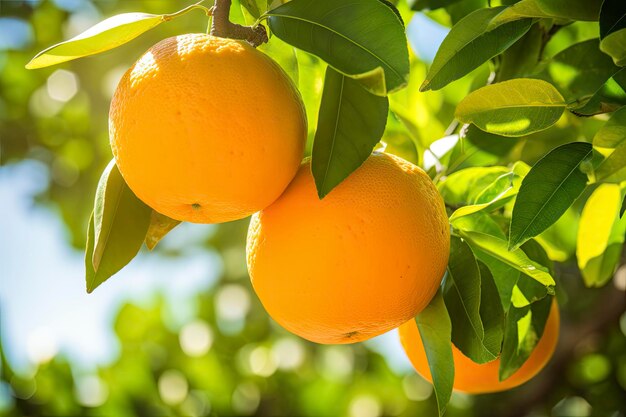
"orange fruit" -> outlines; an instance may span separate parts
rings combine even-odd
[[[449,252],[449,226],[443,201],[432,181],[424,171],[399,157],[382,153],[374,153],[353,173],[322,200],[318,199],[309,161],[303,163],[291,184],[279,199],[270,206],[253,216],[249,228],[247,246],[247,264],[254,289],[270,316],[288,330],[306,339],[320,343],[350,343],[365,340],[393,329],[416,315],[428,304],[439,286],[447,264]]]
[[[274,61],[245,42],[199,34],[188,34],[163,40],[147,51],[123,76],[112,99],[109,117],[110,142],[119,170],[133,192],[148,205],[157,211],[174,219],[200,223],[217,223],[243,218],[271,204],[285,189],[295,174],[302,159],[307,132],[306,117],[300,95],[290,79]]]
[[[477,364],[467,357],[452,344],[453,357],[455,369],[454,389],[458,391],[473,394],[489,393],[507,390],[518,386],[528,381],[543,369],[553,354],[558,340],[560,320],[558,304],[554,301],[542,336],[527,361],[511,376],[503,381],[499,381],[499,373],[500,359],[482,364]],[[413,319],[399,327],[400,340],[411,362],[419,374],[432,383],[432,379],[425,352],[417,325]]]

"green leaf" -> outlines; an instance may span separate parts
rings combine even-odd
[[[553,84],[564,97],[566,101],[574,107],[584,102],[592,96],[614,75],[620,70],[607,55],[600,51],[600,40],[596,38],[573,44],[539,66],[535,77],[543,79]]]
[[[325,81],[312,154],[312,171],[320,200],[346,178],[366,160],[382,136],[386,125],[388,109],[388,98],[372,95],[357,81],[341,74],[328,66]]]
[[[555,281],[545,267],[533,261],[519,248],[508,251],[506,240],[493,236],[482,233],[463,230],[459,232],[462,237],[467,240],[473,250],[479,250],[496,259],[529,276],[544,286],[549,293],[553,292],[553,288],[555,285]]]
[[[514,205],[509,236],[509,247],[513,249],[518,247],[527,240],[538,235],[559,219],[585,189],[587,181],[587,175],[580,170],[580,164],[592,155],[592,144],[581,142],[573,142],[558,147],[550,152],[535,164],[523,180]]]
[[[484,340],[484,344],[492,352],[499,356],[502,345],[504,326],[504,311],[500,300],[498,287],[490,270],[484,263],[478,262],[481,280],[481,295],[480,314],[485,333]]]
[[[182,222],[168,217],[153,210],[150,217],[150,223],[144,240],[146,245],[149,250],[153,250],[162,238],[174,228]]]
[[[499,373],[500,381],[506,379],[515,373],[526,361],[529,357],[543,334],[544,329],[552,306],[553,297],[547,297],[521,308],[511,307],[507,313],[504,334],[502,352],[500,359],[500,364]]]
[[[280,66],[290,77],[296,86],[299,86],[300,82],[300,67],[295,48],[279,39],[280,38],[273,38],[272,41],[260,45],[256,48],[269,56],[280,65]],[[315,80],[307,80],[307,82],[312,82]]]
[[[600,29],[600,38],[602,39],[614,32],[626,28],[626,7],[623,0],[604,0],[601,7],[599,19]]]
[[[483,211],[479,211],[469,215],[457,218],[452,225],[455,228],[459,230],[473,231],[483,233],[503,239],[506,239],[506,236],[498,223],[493,219],[491,215]]]
[[[522,136],[546,129],[556,123],[566,108],[566,104],[562,96],[551,84],[541,80],[520,78],[486,86],[471,93],[462,100],[457,107],[455,116],[464,123],[472,123],[484,131],[505,136]]]
[[[498,177],[478,194],[471,205],[464,206],[454,211],[450,218],[450,222],[453,223],[463,217],[482,211],[492,211],[503,206],[511,200],[518,192],[522,179],[527,173],[526,163],[517,163],[514,169]]]
[[[454,364],[452,350],[451,333],[452,333],[450,317],[446,308],[441,291],[439,290],[428,306],[419,314],[415,318],[425,351],[433,381],[433,384],[438,406],[439,416],[443,415],[450,399],[453,387],[454,375]]]
[[[527,241],[522,245],[520,247],[529,258],[534,261],[547,268],[552,275],[554,272],[554,265],[553,261],[549,258],[545,249],[534,239],[532,239]]]
[[[84,32],[69,40],[50,47],[40,52],[26,65],[26,69],[35,69],[49,66],[79,58],[100,53],[114,48],[126,43],[163,22],[168,20],[168,15],[158,15],[142,13],[124,13],[109,18],[97,24]]]
[[[564,262],[571,258],[575,252],[576,242],[576,238],[579,220],[579,212],[572,206],[562,215],[560,219],[539,235],[535,237],[536,241],[541,244],[551,260],[558,262]]]
[[[623,107],[614,113],[609,120],[596,134],[593,139],[593,146],[606,157],[595,170],[595,177],[597,181],[610,182],[620,182],[626,180],[626,107]]]
[[[593,146],[599,151],[607,157],[596,167],[595,174],[596,180],[607,182],[620,182],[626,179],[626,107],[623,107],[614,113],[607,123],[603,127],[599,129],[593,139]]]
[[[587,287],[599,287],[605,285],[612,277],[619,263],[626,230],[626,220],[618,217],[621,199],[620,187],[616,184],[601,184],[590,196],[583,209],[578,232],[576,253],[578,264],[582,274],[584,282]]]
[[[89,282],[94,282],[95,278],[95,272],[92,259],[93,255],[95,242],[94,229],[94,215],[92,210],[89,221],[87,231],[85,254],[84,260],[85,266],[85,273],[87,285],[87,288],[89,288]],[[87,290],[89,293],[89,289]]]
[[[437,90],[458,79],[477,68],[483,63],[507,49],[527,32],[532,23],[531,19],[522,20],[501,26],[491,31],[486,30],[490,21],[504,9],[504,7],[496,7],[492,8],[483,8],[475,11],[458,22],[450,31],[439,48],[425,80],[420,88],[420,91]]]
[[[611,33],[601,41],[600,46],[601,51],[605,53],[611,57],[616,65],[621,67],[626,66],[626,29],[621,29]]]
[[[253,18],[258,19],[268,10],[268,0],[239,0],[240,4],[244,9],[248,11]]]
[[[514,287],[516,286],[521,275],[519,271],[508,264],[501,261],[476,247],[471,247],[477,259],[480,262],[487,266],[491,273],[499,296],[503,311],[508,311],[512,302],[512,296]],[[544,286],[543,295],[545,296],[547,293]],[[468,219],[466,217],[462,219]]]
[[[377,0],[364,0],[356,2],[348,0],[293,0],[266,13],[271,31],[286,42],[296,47],[319,56],[335,69],[343,74],[358,80],[369,90],[376,95],[386,95],[407,85],[409,74],[409,58],[403,23],[393,10],[385,4]]]
[[[459,238],[451,236],[450,257],[447,276],[443,293],[446,307],[450,316],[454,318],[452,325],[452,342],[468,357],[477,363],[485,363],[497,358],[500,348],[499,344],[485,344],[485,331],[480,313],[481,305],[481,276],[478,265],[469,246]]]
[[[507,156],[516,145],[517,140],[513,138],[506,138],[502,136],[487,133],[473,125],[467,125],[464,135],[455,146],[450,156],[450,160],[448,172],[452,172],[469,167],[486,166],[496,165],[507,158]]]
[[[479,194],[499,177],[508,173],[509,169],[505,167],[497,166],[492,167],[472,167],[461,170],[449,175],[438,184],[438,189],[447,205],[462,206],[472,203]]]
[[[580,105],[570,105],[569,110],[575,114],[581,116],[590,116],[602,113],[612,112],[625,105],[626,105],[626,90],[622,87],[626,85],[626,69],[622,69],[606,81],[594,94],[589,97],[584,97],[579,99]]]
[[[423,9],[433,10],[441,8],[446,7],[455,3],[457,3],[462,0],[409,0],[408,3],[412,10],[416,11],[425,10]]]
[[[491,27],[494,27],[524,18],[550,18],[559,20],[568,19],[566,20],[594,21],[598,20],[601,5],[601,1],[597,0],[521,0],[506,9],[492,21]]]
[[[498,69],[495,75],[494,82],[500,82],[506,80],[517,78],[528,77],[534,72],[538,62],[538,58],[541,54],[545,32],[541,24],[533,24],[527,33],[523,36],[499,56]]]
[[[93,216],[93,231],[94,239],[92,253],[87,253],[91,258],[92,269],[88,268],[86,273],[87,283],[87,292],[90,293],[102,283],[117,272],[135,257],[141,246],[147,233],[150,222],[151,209],[137,198],[128,187],[124,181],[115,164],[112,160],[103,173],[98,185]]]

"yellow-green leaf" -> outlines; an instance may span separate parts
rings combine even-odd
[[[415,318],[422,341],[433,380],[433,384],[440,417],[444,414],[452,393],[454,377],[454,364],[452,350],[451,333],[452,331],[450,318],[440,289],[436,294],[427,307],[419,314]]]
[[[618,66],[626,66],[626,29],[622,29],[611,33],[603,39],[600,43],[600,49],[605,53],[612,57],[614,63]]]
[[[128,42],[166,20],[165,15],[158,15],[142,13],[124,13],[109,18],[99,23],[73,38],[50,47],[40,52],[26,65],[27,70],[41,68],[106,51]]]
[[[543,130],[548,128],[558,121],[566,107],[564,99],[554,86],[543,80],[520,78],[486,86],[471,93],[460,102],[456,110],[456,118],[465,123],[473,123],[482,130],[504,136],[521,136]]]
[[[596,180],[606,182],[620,182],[626,179],[626,107],[623,107],[615,112],[609,120],[596,134],[593,139],[593,144],[595,149],[607,157],[599,164],[595,172]]]
[[[507,8],[494,19],[490,26],[495,27],[513,21],[525,18],[548,18],[560,20],[570,20],[593,21],[598,20],[600,9],[602,2],[598,0],[522,0]]]
[[[172,219],[153,210],[151,214],[150,223],[144,240],[146,245],[149,250],[153,250],[162,238],[174,228],[179,225],[181,221]]]
[[[619,184],[601,184],[592,194],[587,201],[582,212],[578,232],[576,253],[578,262],[585,284],[589,287],[596,287],[604,285],[612,276],[619,261],[626,228],[626,219],[620,219],[618,215],[621,204],[621,194]]]

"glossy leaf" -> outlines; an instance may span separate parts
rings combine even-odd
[[[483,264],[487,267],[491,274],[492,280],[501,303],[502,310],[507,312],[511,305],[518,308],[526,306],[536,301],[544,298],[548,293],[547,288],[542,284],[533,278],[513,267],[510,263],[498,258],[474,245],[472,249],[480,265]],[[544,267],[544,265],[536,259],[532,258],[530,253],[523,252],[526,256],[538,265]],[[502,236],[502,240],[504,240],[504,236],[500,234],[491,236],[498,237]],[[525,244],[521,249],[525,252],[527,249]],[[461,218],[468,219],[477,215]],[[485,275],[481,270],[481,279]],[[480,233],[488,233],[486,230]],[[549,272],[548,268],[545,269]]]
[[[596,134],[593,139],[593,146],[607,156],[599,165],[594,172],[596,180],[607,182],[620,182],[626,179],[626,107],[623,107],[614,113],[609,120]]]
[[[598,20],[602,2],[599,0],[522,0],[507,8],[491,22],[493,27],[521,19],[528,18],[550,18],[560,20],[566,19],[568,20],[591,21]]]
[[[573,203],[586,187],[587,175],[581,171],[580,164],[592,155],[592,144],[581,142],[573,142],[558,147],[550,152],[534,165],[522,182],[513,210],[509,238],[509,247],[513,249],[518,247],[527,240],[541,233],[558,220]]]
[[[504,7],[496,7],[492,8],[483,8],[475,11],[458,22],[450,31],[439,48],[432,65],[419,91],[437,90],[458,79],[477,68],[483,63],[505,50],[526,33],[532,24],[532,19],[521,20],[501,26],[491,31],[486,30],[490,21],[504,9]]]
[[[458,105],[456,111],[456,118],[465,123],[472,123],[483,130],[504,136],[522,136],[546,129],[558,121],[566,107],[564,99],[552,85],[542,80],[530,79],[516,79],[486,86],[469,94]]]
[[[457,3],[462,0],[409,0],[408,3],[412,10],[418,11],[426,9],[430,10],[434,10],[439,8],[446,7],[455,3]]]
[[[596,169],[594,173],[597,181],[610,182],[620,182],[626,180],[626,107],[624,107],[614,113],[609,120],[596,134],[593,139],[593,146],[607,156]]]
[[[455,206],[462,206],[472,204],[480,193],[500,176],[505,175],[509,172],[508,168],[500,166],[492,167],[472,167],[461,170],[449,175],[438,184],[439,191],[447,204]]]
[[[538,63],[538,58],[542,53],[541,51],[545,34],[545,28],[540,24],[533,24],[529,30],[516,42],[499,56],[498,63],[498,69],[495,75],[494,82],[500,82],[510,79],[528,77],[535,71]]]
[[[285,4],[267,12],[269,27],[274,34],[291,45],[317,55],[338,71],[359,81],[375,94],[384,95],[402,88],[407,84],[409,75],[409,62],[407,45],[403,23],[391,7],[377,0],[364,0],[357,2],[345,0],[293,0]],[[373,27],[372,22],[377,22]]]
[[[624,86],[626,86],[626,69],[622,69],[606,81],[592,96],[579,99],[580,105],[569,106],[569,110],[577,115],[586,116],[591,116],[596,114],[612,112],[625,105],[626,105],[626,91]]]
[[[448,266],[448,272],[443,294],[447,310],[454,319],[452,323],[452,341],[458,349],[475,362],[480,363],[485,363],[497,358],[500,348],[499,344],[491,344],[485,343],[485,331],[480,313],[481,305],[481,274],[473,253],[468,245],[459,238],[451,236],[451,254]]]
[[[319,197],[322,198],[361,165],[368,157],[382,136],[386,125],[388,109],[388,98],[375,96],[363,88],[359,82],[328,67],[327,70],[312,154],[312,170]]]
[[[483,233],[503,239],[506,239],[506,235],[498,223],[493,219],[491,215],[483,211],[479,211],[469,215],[457,218],[452,225],[456,229],[460,230],[473,231]]]
[[[543,79],[554,85],[573,108],[580,106],[593,95],[614,75],[621,69],[613,64],[613,60],[600,50],[599,39],[595,38],[573,44],[541,64],[538,68],[535,77]]]
[[[612,58],[615,65],[622,67],[626,65],[626,29],[621,29],[611,33],[603,39],[600,44],[600,49]]]
[[[513,268],[510,264],[503,262],[497,258],[492,256],[476,247],[471,247],[478,261],[484,264],[490,271],[499,296],[503,311],[508,311],[512,302],[513,289],[517,284],[521,274],[517,269]],[[545,296],[547,293],[544,286],[543,295]]]
[[[135,257],[141,246],[147,233],[150,221],[151,209],[138,199],[127,186],[113,160],[105,170],[98,185],[93,216],[93,232],[94,238],[92,254],[88,252],[87,256],[91,258],[93,270],[87,269],[87,292],[91,292],[103,282],[117,272]]]
[[[499,356],[502,345],[504,326],[504,311],[500,301],[499,292],[493,276],[489,268],[483,263],[478,261],[481,280],[481,297],[480,314],[485,334],[483,342],[486,347],[492,352]]]
[[[520,249],[508,250],[507,243],[504,239],[482,233],[470,231],[460,231],[460,235],[469,243],[472,248],[484,252],[488,255],[529,276],[544,286],[549,293],[552,293],[555,285],[555,281],[546,268],[533,261]]]
[[[603,0],[600,12],[599,20],[600,28],[600,39],[604,38],[608,35],[612,33],[626,28],[626,5],[623,0]]]
[[[528,171],[527,165],[522,162],[515,164],[514,169],[498,177],[490,184],[483,189],[475,198],[471,205],[461,207],[454,211],[450,218],[450,222],[454,224],[460,218],[482,211],[492,211],[503,206],[513,198],[518,192],[522,179]]]
[[[163,237],[174,228],[181,223],[181,221],[172,219],[153,210],[150,217],[150,223],[145,238],[145,242],[146,246],[149,250],[153,250]]]
[[[544,328],[550,312],[553,297],[547,297],[521,308],[511,307],[507,313],[504,334],[502,352],[500,359],[500,363],[499,374],[500,380],[505,380],[516,372],[527,360],[543,334]]]
[[[253,18],[258,19],[268,10],[268,0],[238,0],[243,8],[250,13]]]
[[[441,291],[439,290],[428,306],[419,314],[415,318],[424,347],[431,374],[433,380],[433,384],[438,406],[439,416],[443,415],[451,396],[454,378],[454,364],[452,352],[452,348],[451,335],[452,331],[450,317],[446,308]]]
[[[620,219],[618,215],[621,203],[620,187],[616,184],[602,184],[591,194],[583,209],[579,226],[576,252],[578,264],[587,287],[599,287],[605,285],[607,281],[611,279],[619,263],[626,227],[626,219]]]
[[[167,19],[166,15],[158,15],[142,13],[124,13],[107,19],[97,24],[86,31],[69,40],[50,47],[39,53],[26,65],[27,69],[41,68],[106,51],[126,43],[163,22]]]
[[[557,262],[565,262],[575,254],[577,229],[580,215],[573,205],[562,215],[560,219],[539,235],[534,238],[544,249],[547,253],[550,259]]]
[[[448,172],[454,172],[468,167],[487,166],[497,165],[500,161],[505,160],[507,156],[516,145],[517,140],[513,138],[509,138],[485,132],[473,125],[467,125],[464,134],[451,153]]]

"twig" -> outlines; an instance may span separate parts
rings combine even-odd
[[[229,20],[229,13],[231,5],[231,0],[216,0],[212,10],[213,20],[210,32],[211,35],[221,37],[248,41],[252,46],[256,47],[268,41],[268,37],[265,27],[260,24],[254,27],[241,25],[233,23]]]

